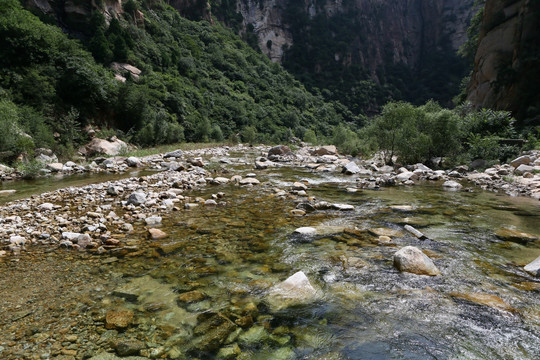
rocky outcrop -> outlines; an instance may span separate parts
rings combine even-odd
[[[312,19],[322,14],[334,26],[339,26],[344,15],[355,13],[355,20],[363,31],[352,35],[349,45],[354,49],[354,53],[334,53],[336,62],[358,63],[369,69],[374,77],[379,66],[388,61],[405,64],[412,67],[421,63],[422,54],[441,45],[443,40],[456,50],[466,40],[466,30],[471,14],[473,1],[445,0],[414,0],[398,1],[364,0],[345,1],[335,0],[311,0],[303,2],[301,15]],[[290,15],[286,13],[293,0],[237,0],[237,10],[243,17],[244,28],[252,25],[261,49],[275,62],[281,62],[285,49],[301,39],[294,39]],[[347,41],[350,39],[336,39],[336,41]]]
[[[501,0],[488,0],[485,6],[478,46],[474,63],[474,69],[468,88],[468,99],[478,108],[490,108],[498,110],[510,110],[519,119],[538,116],[538,110],[530,109],[540,104],[540,94],[531,79],[536,79],[540,77],[539,65],[540,61],[538,39],[540,35],[540,5],[539,1],[519,0],[515,1]]]

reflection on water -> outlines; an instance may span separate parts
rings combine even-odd
[[[493,233],[502,226],[540,235],[540,209],[537,202],[500,196],[478,190],[447,192],[438,184],[349,193],[345,190],[355,182],[344,176],[312,174],[304,170],[286,168],[272,170],[258,179],[269,181],[271,186],[247,189],[231,186],[218,189],[226,193],[227,206],[173,212],[164,220],[163,229],[170,235],[167,239],[148,243],[144,252],[135,257],[119,256],[109,261],[94,257],[77,259],[82,264],[93,264],[95,283],[88,284],[86,312],[90,326],[79,327],[80,337],[96,343],[90,352],[109,351],[119,353],[117,339],[135,339],[143,344],[136,354],[155,358],[326,359],[532,359],[540,357],[540,283],[520,268],[540,255],[540,241],[524,245],[500,240]],[[265,300],[269,288],[301,269],[324,296],[309,305],[272,312]],[[273,187],[286,188],[299,179],[308,179],[308,193],[320,200],[355,205],[353,212],[316,211],[299,218],[289,214],[299,201],[289,197],[281,198],[274,195]],[[417,246],[431,256],[443,276],[429,277],[397,272],[392,265],[392,257],[396,250],[407,245]],[[362,230],[377,227],[403,231],[403,224],[410,224],[421,230],[430,240],[421,241],[406,233],[384,245]],[[107,330],[104,317],[110,310],[130,310],[135,317],[127,329]],[[292,235],[294,229],[303,226],[315,226],[319,234],[301,242]],[[215,188],[195,194],[207,198]],[[494,295],[489,303],[478,293]]]

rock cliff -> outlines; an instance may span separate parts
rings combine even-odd
[[[501,110],[510,110],[519,120],[528,119],[530,123],[540,123],[540,89],[538,83],[540,76],[540,46],[538,40],[540,36],[540,1],[528,0],[488,0],[485,6],[478,46],[474,63],[474,68],[468,88],[468,98],[477,108],[491,108]]]
[[[301,2],[290,0],[237,0],[237,11],[241,13],[245,28],[251,23],[259,39],[260,48],[274,61],[279,62],[283,59],[284,48],[290,48],[295,42],[296,25],[300,25],[303,16],[310,19],[323,18],[332,23],[347,25],[348,21],[342,20],[354,13],[353,25],[361,31],[353,35],[351,43],[354,52],[349,54],[334,54],[337,61],[357,60],[375,75],[377,67],[389,58],[394,62],[415,66],[421,62],[421,55],[427,51],[448,44],[455,51],[466,39],[466,30],[472,11],[473,0],[411,0],[397,1],[375,0],[306,0]],[[293,19],[287,12],[294,8],[299,16]],[[336,38],[336,42],[344,40]]]

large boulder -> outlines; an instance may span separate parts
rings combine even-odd
[[[291,155],[292,153],[291,149],[287,146],[283,145],[278,145],[271,148],[268,153],[268,157],[273,156],[280,156]]]
[[[525,156],[521,156],[511,161],[510,164],[512,167],[517,168],[521,165],[526,165],[530,164],[531,160],[531,158],[527,155],[523,155]]]
[[[318,295],[317,290],[313,287],[305,274],[301,270],[280,283],[271,288],[266,300],[273,311],[278,311],[293,306],[302,305],[307,304],[317,299]]]
[[[523,174],[528,172],[530,173],[534,172],[535,168],[535,167],[523,164],[520,164],[514,171],[514,173],[517,175],[523,175]]]
[[[182,150],[178,149],[171,152],[166,153],[163,157],[165,158],[169,158],[171,157],[175,158],[179,158],[183,157],[184,153]]]
[[[361,171],[360,167],[354,162],[352,161],[343,166],[342,171],[344,173],[347,175],[352,175],[360,173]]]
[[[394,266],[401,272],[408,272],[420,275],[436,276],[441,274],[438,268],[434,264],[430,258],[417,248],[412,246],[408,246],[401,249],[394,254]]]
[[[338,153],[336,146],[332,145],[326,145],[328,146],[323,146],[317,149],[312,152],[312,155],[318,156],[329,155],[337,155]]]
[[[129,148],[128,144],[114,136],[109,141],[104,139],[94,138],[87,144],[82,148],[78,151],[87,156],[91,156],[99,154],[102,154],[114,156],[118,155],[124,150]]]

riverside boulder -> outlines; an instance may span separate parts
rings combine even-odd
[[[401,272],[408,272],[420,275],[436,276],[441,274],[439,270],[435,265],[432,260],[419,249],[412,246],[407,246],[396,252],[393,259],[395,267]]]

